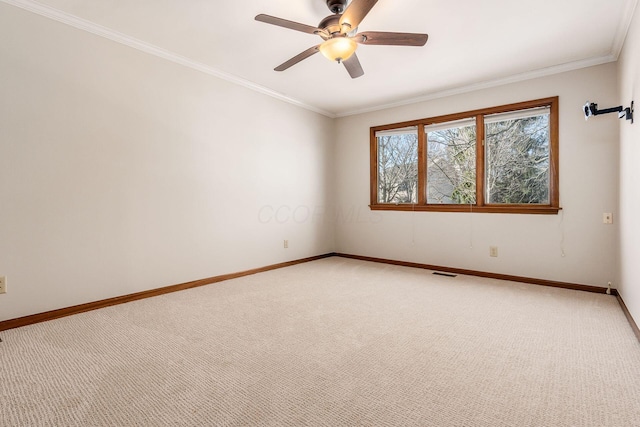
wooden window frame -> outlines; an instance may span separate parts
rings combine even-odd
[[[530,214],[557,214],[560,209],[559,202],[559,97],[547,98],[499,106],[386,125],[370,127],[370,210],[405,211],[460,212]],[[550,203],[546,204],[485,204],[484,190],[485,176],[484,117],[488,115],[530,109],[538,107],[550,107],[549,127],[550,135],[549,159],[550,167],[549,197]],[[427,158],[425,126],[440,123],[472,118],[476,118],[476,204],[427,204]],[[418,126],[418,186],[417,203],[402,204],[384,203],[378,203],[378,147],[376,132],[409,127]]]

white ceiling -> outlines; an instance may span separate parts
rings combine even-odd
[[[425,47],[359,46],[357,53],[366,75],[352,80],[342,66],[316,55],[283,72],[274,72],[273,68],[293,56],[321,41],[319,37],[254,21],[255,14],[263,13],[314,26],[330,13],[323,0],[37,0],[0,0],[217,76],[224,78],[333,117],[347,115],[512,81],[609,62],[617,59],[638,0],[542,0],[530,1],[496,0],[380,0],[360,25],[359,31],[392,31],[429,33],[429,41]]]

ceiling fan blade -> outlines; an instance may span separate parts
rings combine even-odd
[[[342,15],[339,22],[341,26],[346,24],[353,30],[358,27],[361,22],[364,18],[370,11],[377,2],[379,0],[353,0],[350,4],[346,9]]]
[[[268,15],[260,14],[255,17],[255,20],[266,23],[311,34],[316,34],[322,31],[315,27],[275,17]]]
[[[354,79],[362,76],[364,73],[363,69],[355,52],[351,57],[343,62],[344,65],[351,77]]]
[[[368,45],[387,45],[410,46],[424,46],[428,39],[428,34],[407,33],[385,32],[374,32],[366,32],[358,33],[354,38],[358,43]]]
[[[306,50],[285,62],[274,69],[276,71],[283,71],[311,56],[318,52],[319,52],[319,45],[310,48]]]

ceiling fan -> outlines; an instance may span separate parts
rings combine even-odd
[[[387,32],[378,32],[372,31],[357,33],[357,28],[378,0],[352,0],[347,7],[348,0],[326,0],[326,4],[333,14],[325,18],[315,27],[263,14],[259,14],[254,18],[258,21],[302,32],[320,36],[325,42],[308,49],[297,55],[275,68],[275,71],[283,71],[303,60],[319,52],[329,59],[343,64],[352,78],[363,76],[364,72],[355,52],[358,44],[371,45],[425,46],[428,38],[427,34]]]

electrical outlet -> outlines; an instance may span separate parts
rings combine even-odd
[[[496,246],[490,246],[490,252],[489,250],[490,256],[491,257],[498,257],[498,247]]]
[[[0,276],[0,294],[3,294],[7,292],[7,283],[6,276]]]
[[[612,224],[613,222],[613,220],[612,213],[603,213],[603,223],[606,224]]]
[[[288,240],[284,240],[284,248],[288,248]]]

